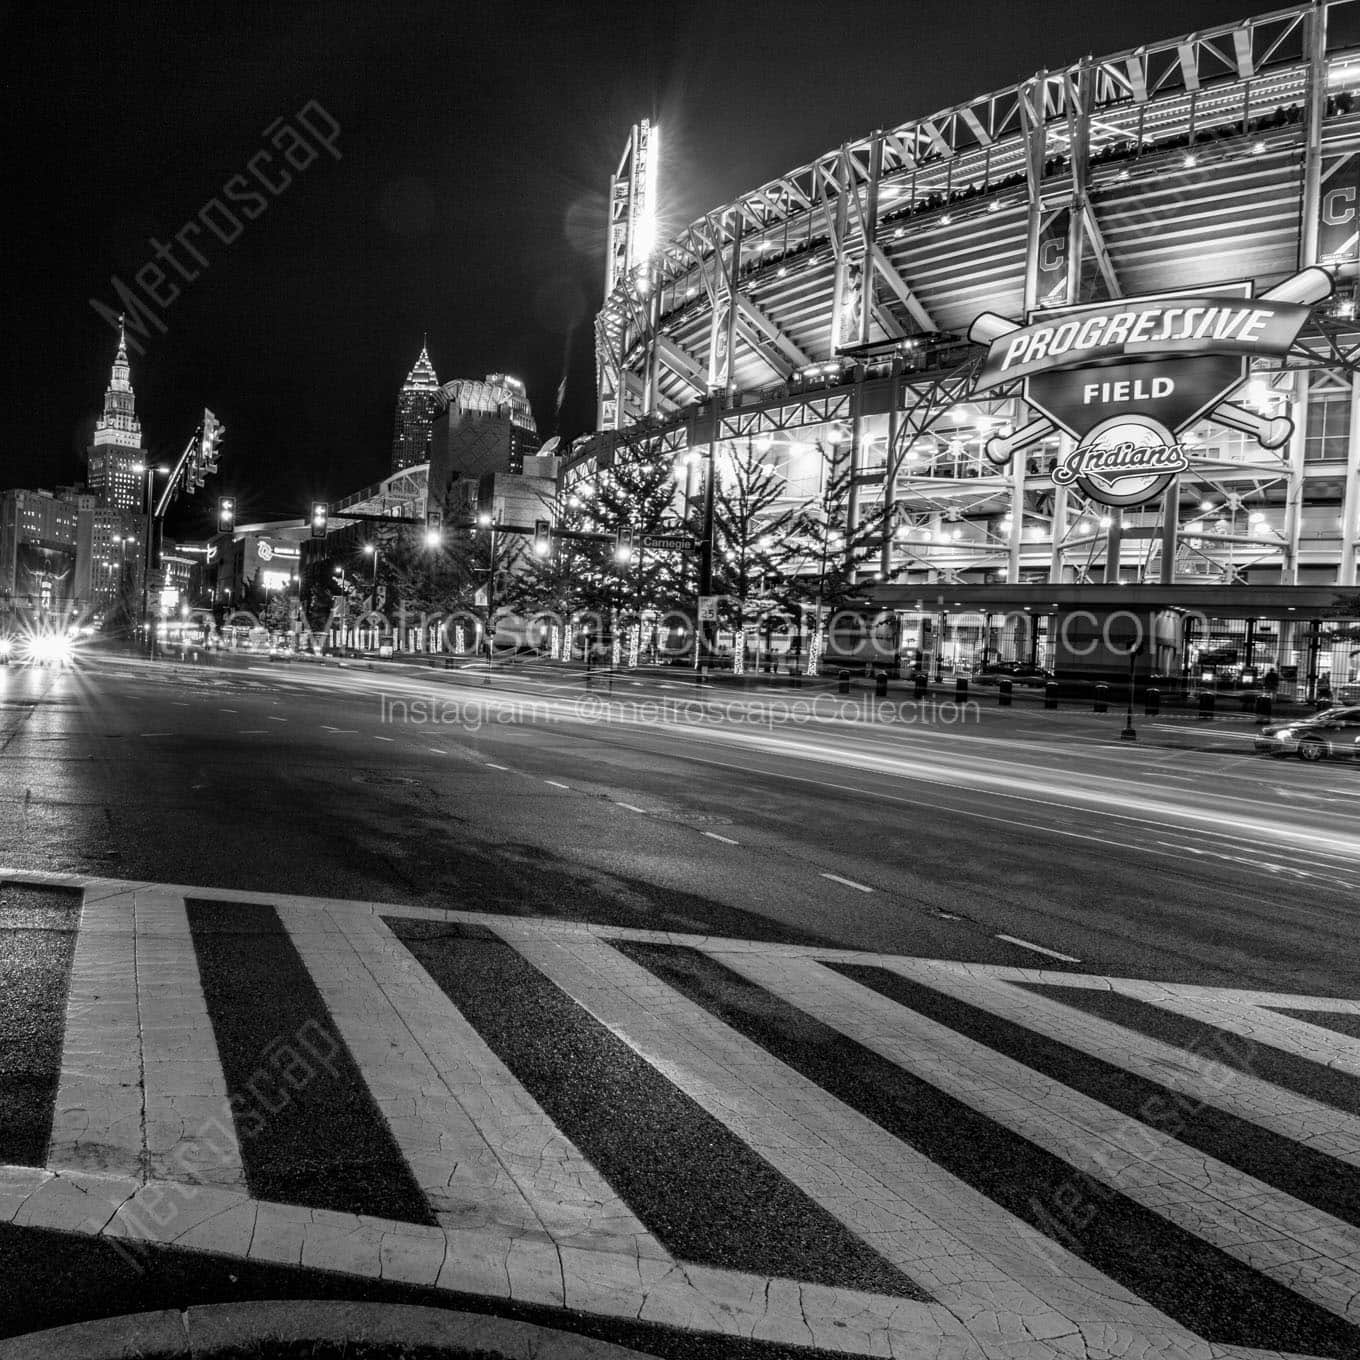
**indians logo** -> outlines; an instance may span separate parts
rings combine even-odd
[[[1052,479],[1058,486],[1075,484],[1091,499],[1110,506],[1138,505],[1161,494],[1177,474],[1190,468],[1185,450],[1158,421],[1136,416],[1115,416],[1099,424],[1053,470]]]

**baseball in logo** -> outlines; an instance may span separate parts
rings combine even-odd
[[[1176,475],[1190,467],[1184,450],[1167,428],[1151,418],[1137,415],[1120,416],[1101,421],[1055,468],[1051,477],[1057,485],[1075,484],[1091,499],[1110,506],[1139,505],[1161,494]]]
[[[1093,501],[1112,506],[1136,506],[1158,497],[1190,463],[1180,436],[1203,416],[1252,436],[1266,449],[1286,444],[1294,428],[1287,416],[1268,417],[1225,400],[1247,377],[1252,358],[1287,355],[1316,304],[1331,294],[1334,280],[1326,270],[1310,266],[1256,298],[1247,283],[1033,312],[1024,324],[987,311],[974,320],[968,338],[989,348],[975,390],[980,393],[1019,381],[1025,400],[1039,415],[1016,431],[986,440],[985,455],[998,467],[1007,464],[1015,452],[1061,429],[1077,441],[1055,467],[1051,476],[1058,486],[1075,485]]]

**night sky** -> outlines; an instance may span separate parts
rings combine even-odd
[[[1090,53],[1105,54],[1244,15],[1242,0],[1143,0],[1125,5],[1013,0],[728,4],[425,3],[413,0],[25,5],[0,3],[6,70],[3,88],[7,361],[0,410],[0,486],[46,486],[83,477],[80,457],[101,406],[116,341],[89,299],[119,310],[113,282],[156,262],[149,238],[167,242],[192,281],[161,265],[179,290],[131,367],[145,438],[158,460],[178,455],[206,403],[228,424],[221,477],[171,522],[181,533],[203,532],[212,496],[236,493],[242,520],[303,515],[312,497],[334,498],[378,480],[388,469],[394,399],[426,333],[440,380],[506,371],[525,379],[542,435],[589,430],[594,412],[592,319],[602,294],[605,196],[632,122],[649,115],[663,128],[662,211],[667,231],[837,145]],[[338,123],[337,159],[322,151],[225,243],[205,232],[190,238],[208,263],[198,264],[173,238],[263,148],[283,163],[265,130],[277,119],[300,131],[297,112],[313,102]],[[559,420],[554,399],[565,368],[569,382]]]

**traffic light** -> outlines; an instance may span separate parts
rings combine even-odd
[[[312,506],[310,526],[312,538],[322,538],[326,536],[327,530],[328,508],[327,504],[323,502],[315,502]]]
[[[218,499],[218,512],[217,519],[219,532],[229,532],[234,529],[235,519],[235,502],[233,497],[223,497]]]
[[[442,544],[444,515],[442,508],[435,506],[429,506],[426,511],[425,522],[426,527],[425,540],[428,547],[437,547]]]
[[[633,531],[631,527],[621,527],[616,530],[615,557],[618,562],[627,563],[632,560],[633,548]]]
[[[552,533],[550,520],[544,519],[537,519],[534,525],[533,550],[536,555],[546,557],[552,552]]]
[[[195,474],[197,482],[201,486],[203,476],[217,473],[221,441],[225,433],[225,428],[210,409],[205,408],[203,413],[202,434],[197,457]]]

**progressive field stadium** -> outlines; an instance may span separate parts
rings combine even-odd
[[[566,486],[587,484],[618,457],[672,458],[679,488],[697,506],[707,470],[754,449],[783,482],[789,502],[816,503],[830,458],[848,455],[852,484],[842,542],[875,525],[874,554],[856,568],[867,612],[889,619],[903,654],[933,636],[936,661],[968,662],[982,652],[1055,661],[1061,620],[1079,612],[1103,621],[1115,609],[1148,614],[1149,666],[1183,674],[1231,653],[1240,673],[1275,667],[1301,689],[1355,682],[1354,600],[1360,535],[1360,331],[1354,319],[1360,242],[1360,3],[1307,4],[1033,74],[1006,88],[844,144],[669,233],[654,215],[667,164],[659,127],[635,126],[611,185],[606,294],[596,322],[599,433],[572,448]],[[1043,311],[1181,292],[1267,294],[1312,265],[1327,269],[1335,284],[1285,354],[1253,360],[1230,405],[1208,412],[1180,436],[1188,463],[1163,496],[1118,510],[1052,478],[1073,440],[1061,429],[1038,433],[1020,384],[982,385],[985,348],[967,337],[982,313],[1020,321]]]

